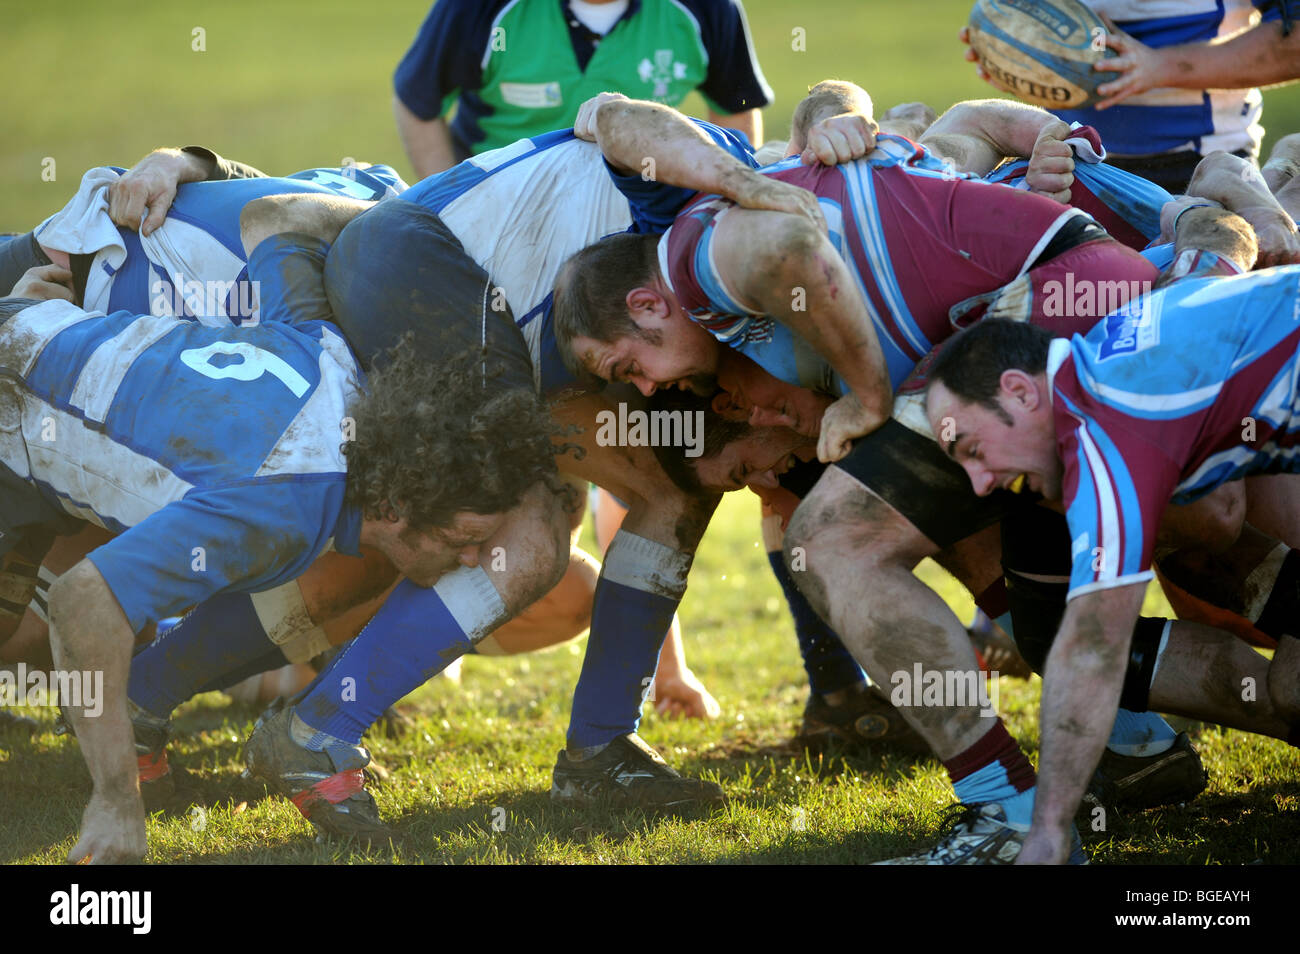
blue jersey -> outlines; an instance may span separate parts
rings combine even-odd
[[[569,129],[529,139],[472,158],[409,189],[402,197],[436,213],[458,238],[469,255],[502,291],[528,344],[538,388],[549,394],[575,381],[564,368],[555,339],[552,316],[552,292],[562,264],[575,253],[610,234],[632,230],[655,233],[664,232],[694,192],[641,178],[640,173],[626,176],[613,173],[595,144],[576,139]],[[757,166],[742,136],[708,123],[694,121],[715,143],[751,168]]]
[[[1148,580],[1157,525],[1167,504],[1192,502],[1223,483],[1257,473],[1300,471],[1300,361],[1300,266],[1288,266],[1230,278],[1185,279],[1145,297],[1099,323],[1088,335],[1052,342],[1048,366],[1059,452],[1064,466],[1063,492],[1074,547],[1070,595]]]
[[[361,390],[361,374],[347,345],[331,324],[319,322],[214,328],[179,319],[118,312],[105,316],[56,300],[29,307],[0,325],[0,357],[7,394],[2,406],[8,422],[0,431],[0,460],[58,507],[120,535],[90,555],[135,630],[223,591],[258,592],[295,579],[331,542],[343,552],[357,552],[361,515],[343,504],[346,465],[341,450],[348,407]]]
[[[293,193],[341,195],[362,200],[376,200],[405,191],[405,182],[386,165],[363,168],[310,169],[288,176],[182,184],[163,225],[147,238],[132,229],[117,227],[108,216],[107,188],[123,171],[105,167],[87,172],[77,193],[65,208],[34,230],[42,245],[70,253],[93,255],[83,304],[88,309],[192,318],[214,326],[257,319],[256,286],[248,280],[245,255],[240,237],[240,213],[248,202],[267,195]]]

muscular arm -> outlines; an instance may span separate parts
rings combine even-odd
[[[71,863],[91,856],[97,864],[137,861],[146,851],[144,813],[140,797],[131,723],[127,711],[127,683],[134,633],[110,589],[91,560],[83,560],[51,586],[48,600],[52,649],[56,665],[62,671],[103,673],[98,713],[86,706],[63,705],[82,748],[94,785],[91,799],[83,816],[80,839],[68,856]]]
[[[1300,235],[1295,222],[1271,192],[1264,178],[1251,162],[1228,153],[1215,152],[1199,163],[1187,188],[1187,195],[1212,200],[1245,219],[1255,231],[1259,247],[1258,268],[1300,262]]]
[[[393,97],[393,111],[401,141],[418,180],[448,169],[457,162],[449,130],[444,119],[440,117],[430,120],[423,120],[408,109],[398,96]]]
[[[849,436],[855,437],[874,429],[887,419],[892,409],[892,390],[886,363],[876,333],[849,269],[824,234],[801,219],[784,214],[733,208],[718,219],[713,248],[719,276],[745,307],[783,322],[813,347],[837,371],[858,403],[856,423],[864,429]],[[822,453],[845,435],[827,431],[838,413],[834,404],[823,421]]]
[[[1030,157],[1042,128],[1057,121],[1051,114],[1040,108],[1003,99],[991,99],[958,103],[936,120],[921,137],[921,143],[940,155],[952,159],[958,171],[984,175],[992,171],[1005,157]]]
[[[1061,626],[1046,663],[1041,706],[1041,747],[1038,782],[1032,828],[1017,862],[1024,863],[1062,863],[1068,858],[1070,825],[1093,769],[1102,753],[1119,704],[1131,634],[1145,594],[1144,582],[1086,593],[1069,601]]]
[[[1223,89],[1241,89],[1285,83],[1300,77],[1300,29],[1284,37],[1278,22],[1260,24],[1219,42],[1183,44],[1156,49],[1149,47],[1120,32],[1113,33],[1106,42],[1120,55],[1104,64],[1106,69],[1118,69],[1122,75],[1117,79],[1098,88],[1098,92],[1107,98],[1097,105],[1103,109],[1126,98],[1156,88],[1178,88],[1200,90]]]
[[[745,207],[776,208],[803,214],[820,223],[821,217],[814,198],[807,191],[764,176],[715,145],[701,129],[678,111],[659,104],[603,94],[595,106],[594,122],[589,122],[583,112],[574,128],[594,126],[595,139],[609,163],[624,174],[643,174],[667,185],[722,195]]]
[[[294,232],[309,235],[332,244],[345,226],[355,217],[376,203],[368,201],[311,193],[291,193],[281,195],[265,196],[248,202],[241,212],[240,221],[242,243],[248,256],[266,237],[285,232]]]

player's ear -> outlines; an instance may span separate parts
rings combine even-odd
[[[1041,398],[1037,384],[1033,376],[1019,369],[1012,368],[1003,372],[1000,378],[1001,389],[1010,400],[1027,411],[1032,411],[1036,409]]]
[[[666,300],[656,289],[644,286],[639,286],[628,291],[625,299],[630,316],[634,319],[655,318],[662,319],[667,316],[668,308]]]

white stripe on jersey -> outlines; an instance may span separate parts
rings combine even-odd
[[[633,221],[628,203],[607,172],[598,145],[576,140],[537,151],[527,160],[496,171],[444,206],[437,214],[462,243],[466,253],[502,287],[517,323],[541,305],[552,291],[562,264],[573,254],[609,234],[626,231]],[[541,321],[533,321],[520,326],[534,360],[541,352]],[[540,362],[534,361],[535,381],[540,385]],[[520,148],[526,151],[534,145],[526,139]]]
[[[103,423],[125,375],[138,356],[177,327],[175,318],[140,316],[117,335],[102,342],[83,366],[69,400],[72,406],[82,408],[87,419]]]
[[[74,515],[107,528],[106,519],[132,527],[169,503],[183,498],[194,486],[159,463],[115,441],[77,417],[55,408],[31,392],[23,391],[23,429],[30,472],[24,462],[4,461],[21,476],[29,476],[56,491],[65,510]],[[144,496],[128,488],[148,488],[149,496]],[[51,427],[56,440],[42,440]]]
[[[242,257],[233,253],[209,233],[189,223],[169,217],[149,237],[141,236],[141,244],[148,259],[165,270],[185,306],[203,325],[225,327],[231,324],[225,305],[226,295],[220,293],[220,286],[233,287],[246,263]],[[174,315],[174,294],[155,295],[155,279],[151,279],[149,289],[150,311],[157,315]],[[93,304],[88,301],[86,307],[107,310],[108,300],[106,294],[102,303]]]
[[[1098,512],[1099,530],[1097,546],[1101,563],[1096,582],[1117,578],[1119,571],[1119,549],[1118,542],[1120,538],[1119,506],[1116,493],[1102,455],[1089,432],[1087,421],[1080,419],[1080,425],[1077,431],[1080,443],[1094,486]]]
[[[47,344],[63,330],[83,321],[97,319],[103,315],[88,313],[66,301],[54,299],[24,309],[0,325],[0,366],[23,378],[27,376]]]
[[[322,328],[319,362],[320,379],[314,390],[262,463],[255,476],[260,477],[278,474],[340,473],[346,471],[346,461],[342,451],[347,405],[360,393],[360,385],[354,372],[354,364],[342,339],[327,328]]]

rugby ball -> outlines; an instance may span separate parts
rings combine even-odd
[[[1098,16],[1078,0],[976,0],[969,22],[969,39],[993,85],[1029,103],[1049,109],[1076,109],[1098,102],[1097,87],[1118,77],[1114,72],[1093,72],[1092,65],[1117,54],[1103,44],[1107,29]]]

